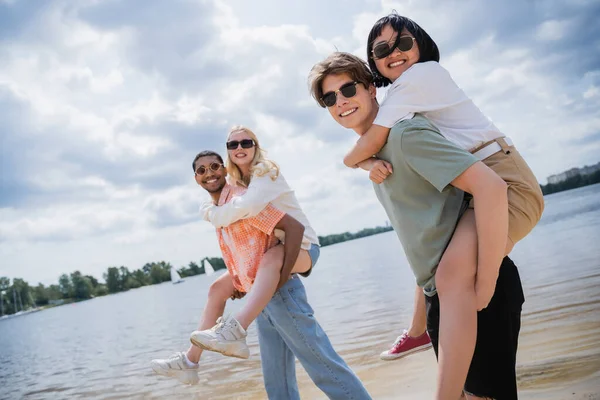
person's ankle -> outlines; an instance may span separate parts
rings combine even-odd
[[[185,356],[185,360],[189,367],[192,367],[198,365],[200,357],[201,356],[194,357],[189,354],[189,352],[184,354]]]
[[[234,316],[235,319],[238,323],[244,330],[245,331],[247,331],[249,326],[252,322],[252,320],[248,321],[248,319],[243,316],[238,314]]]
[[[426,331],[426,329],[417,329],[411,326],[408,331],[408,336],[412,338],[416,338],[422,336]]]

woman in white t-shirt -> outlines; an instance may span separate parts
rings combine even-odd
[[[247,328],[257,317],[274,295],[275,291],[286,283],[291,274],[297,273],[303,276],[309,275],[320,254],[320,249],[317,235],[302,210],[293,192],[280,172],[278,165],[265,157],[265,151],[261,148],[257,136],[249,129],[242,126],[235,126],[230,130],[227,140],[227,157],[225,165],[230,185],[248,188],[243,195],[236,196],[225,204],[218,206],[209,201],[201,206],[201,216],[219,229],[240,220],[256,216],[269,204],[296,220],[303,228],[301,247],[295,262],[285,263],[284,241],[285,233],[275,228],[274,235],[282,242],[266,251],[256,271],[245,271],[247,276],[255,276],[249,284],[252,288],[247,302],[237,314],[221,321],[218,329],[221,333],[217,335],[214,326],[211,330],[195,331],[191,336],[192,342],[201,348],[239,357],[248,353],[245,340]],[[243,336],[236,341],[235,354],[223,337],[229,336],[225,330],[232,330],[232,336]],[[241,327],[241,335],[234,332],[237,327]],[[224,301],[230,294],[224,292]]]
[[[473,154],[502,178],[507,184],[507,198],[508,212],[499,209],[497,223],[490,229],[505,232],[506,243],[497,243],[484,239],[479,230],[489,228],[475,223],[478,207],[472,200],[466,213],[462,216],[446,252],[440,262],[436,275],[441,311],[445,316],[440,323],[440,332],[453,330],[466,332],[461,343],[447,343],[445,361],[440,360],[440,368],[458,375],[450,379],[456,382],[448,386],[448,393],[454,394],[466,374],[470,359],[463,356],[473,351],[475,342],[476,312],[486,307],[494,293],[498,270],[502,258],[510,252],[515,244],[529,233],[541,218],[544,206],[543,196],[537,179],[511,142],[477,107],[456,84],[445,69],[439,63],[439,51],[436,44],[426,32],[412,20],[394,13],[380,19],[370,31],[367,46],[368,63],[374,75],[376,87],[391,85],[372,125],[344,158],[345,166],[354,167],[377,154],[386,143],[391,128],[400,121],[412,118],[415,113],[421,114],[431,121],[445,138]],[[461,276],[475,276],[473,297],[476,303],[474,307],[461,305],[447,296],[445,302],[439,288]],[[451,326],[457,321],[465,321],[467,312],[469,324]],[[462,254],[461,260],[451,260],[449,254]],[[336,101],[335,94],[329,101]],[[473,266],[468,260],[476,260]],[[467,292],[460,295],[466,298]]]
[[[248,128],[241,126],[235,126],[230,131],[227,141],[228,155],[226,161],[229,183],[236,186],[247,187],[246,192],[241,196],[236,196],[229,202],[218,207],[209,202],[202,205],[201,212],[202,217],[213,224],[217,228],[227,226],[239,220],[255,216],[270,203],[275,207],[299,221],[305,228],[301,249],[308,251],[314,246],[319,246],[318,237],[300,206],[294,193],[281,173],[278,165],[265,157],[265,151],[260,146],[257,136]],[[275,235],[284,242],[283,232],[276,230]],[[301,257],[307,256],[301,253]]]

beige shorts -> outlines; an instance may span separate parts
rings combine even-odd
[[[508,185],[509,226],[508,235],[514,245],[526,236],[540,220],[544,207],[543,195],[539,184],[530,168],[514,146],[509,146],[503,138],[495,139],[502,149],[482,161],[486,165],[499,175]],[[474,203],[472,198],[468,206],[474,209]],[[474,149],[473,153],[490,143],[486,143],[478,149]]]

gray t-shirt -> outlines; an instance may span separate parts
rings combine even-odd
[[[422,116],[416,114],[414,118],[397,123],[391,130],[386,144],[376,156],[393,164],[393,173],[381,184],[373,184],[378,198],[385,209],[391,223],[401,242],[418,284],[429,297],[436,293],[435,274],[439,261],[451,238],[459,218],[465,193],[449,184],[479,159],[444,138],[436,127]]]

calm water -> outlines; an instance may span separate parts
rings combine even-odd
[[[206,353],[203,359],[200,385],[183,387],[175,381],[154,375],[149,367],[149,361],[187,348],[189,334],[196,326],[212,277],[198,276],[177,285],[166,283],[52,309],[0,322],[0,398],[12,399],[103,398],[153,398],[172,397],[205,399],[264,398],[255,328],[250,329],[251,358],[246,362]],[[525,390],[551,388],[569,381],[589,377],[600,372],[600,185],[546,196],[546,209],[543,219],[533,233],[517,246],[512,256],[520,270],[526,294],[519,358],[520,387]],[[378,360],[378,354],[407,326],[411,312],[414,281],[395,234],[391,232],[324,248],[317,269],[305,282],[310,300],[320,321],[330,336],[336,348],[357,372],[374,395],[381,392],[384,377],[404,374],[400,362],[384,363]],[[322,398],[307,379],[299,367],[301,390],[306,398]],[[242,303],[236,300],[227,310],[237,309]],[[429,363],[433,352],[422,355]]]

